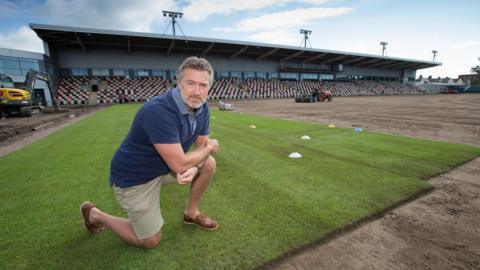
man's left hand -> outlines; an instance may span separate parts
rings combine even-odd
[[[198,168],[195,166],[180,174],[177,174],[177,182],[183,185],[192,182],[194,178],[197,174],[198,172]]]

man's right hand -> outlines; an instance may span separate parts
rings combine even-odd
[[[220,149],[220,147],[218,141],[215,139],[208,139],[206,143],[206,147],[210,148],[212,152],[212,154],[213,154],[217,153]]]

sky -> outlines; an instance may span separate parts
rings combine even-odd
[[[267,43],[292,46],[301,46],[303,37],[299,32],[300,28],[313,31],[309,38],[312,48],[381,55],[380,41],[388,42],[386,50],[387,56],[430,61],[433,57],[432,50],[438,51],[435,61],[443,63],[438,67],[418,70],[416,75],[457,78],[461,74],[469,74],[472,67],[480,64],[480,0],[459,0],[455,1],[431,0],[403,1],[387,0],[240,0],[221,1],[216,0],[17,0],[0,0],[0,48],[7,48],[38,52],[43,52],[42,42],[29,27],[28,23],[34,23],[166,34],[171,34],[170,20],[162,15],[163,10],[182,12],[183,16],[178,22],[185,36],[205,37],[230,40]]]

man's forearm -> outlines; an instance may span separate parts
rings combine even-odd
[[[204,162],[213,151],[213,150],[208,144],[207,146],[197,149],[188,153],[187,154],[187,162],[183,167],[184,171],[185,171],[195,166],[198,166]]]
[[[185,153],[180,143],[174,144],[154,144],[154,147],[165,162],[173,172],[182,174],[189,169],[193,167],[197,166],[207,159],[208,156],[217,153],[219,150],[219,145],[217,140],[207,140],[203,142],[200,140],[196,140],[196,149],[190,152]]]

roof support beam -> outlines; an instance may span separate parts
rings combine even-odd
[[[324,53],[317,55],[304,60],[304,61],[301,62],[303,63],[309,62],[323,57],[326,55],[328,55],[328,53]]]
[[[54,41],[70,41],[68,42],[76,41],[76,39],[69,39],[57,36],[53,33],[46,33],[41,35],[42,39],[44,37],[48,37],[54,39],[56,40]]]
[[[96,45],[105,46],[109,45],[108,46],[125,48],[125,43],[121,43],[109,42],[95,42],[91,41],[93,42],[89,42],[89,45],[96,46]],[[160,48],[167,49],[168,47],[164,45],[154,45],[142,44],[138,43],[134,45],[135,47],[150,48]],[[131,42],[132,48],[131,48],[133,52],[133,42]],[[72,41],[72,44],[78,44],[77,42],[73,43]]]
[[[238,56],[243,53],[243,52],[249,48],[249,45],[247,45],[243,47],[232,55],[231,54],[230,59],[232,59]]]
[[[376,63],[369,65],[365,66],[369,68],[377,67],[381,67],[387,65],[393,64],[394,63],[398,63],[398,60],[391,60],[384,62]]]
[[[51,37],[57,34],[63,34],[66,32],[60,31],[47,31],[49,32],[44,32],[40,35],[45,36],[51,36]]]
[[[300,55],[304,52],[306,51],[303,50],[298,52],[297,52],[293,54],[283,58],[284,59],[279,60],[282,62],[286,61]]]
[[[383,66],[382,68],[391,68],[395,67],[402,66],[406,65],[408,63],[402,62],[395,62],[397,63],[392,63],[388,65]]]
[[[87,51],[86,47],[78,35],[77,32],[74,32],[77,42],[79,43],[83,51],[85,52]]]
[[[256,60],[260,60],[265,58],[278,51],[279,49],[280,48],[275,48],[266,53],[256,58]]]
[[[395,69],[410,69],[414,68],[420,64],[417,64],[409,62],[410,63],[403,63],[403,65],[397,66],[393,68]]]
[[[421,64],[415,68],[418,70],[419,69],[430,68],[433,66],[426,64]]]
[[[130,37],[127,37],[127,51],[129,55],[131,52],[131,50]]]
[[[175,41],[175,39],[172,39],[169,47],[166,53],[167,56],[170,55],[173,49]]]
[[[329,60],[322,62],[325,63],[329,63],[334,62],[341,59],[345,58],[349,55],[343,55],[336,57]]]
[[[67,49],[71,49],[71,47],[67,47],[59,45],[55,45],[55,48]]]
[[[406,62],[401,62],[398,60],[392,60],[392,61],[385,63],[378,63],[368,66],[369,67],[373,67],[382,68],[387,67],[393,65],[395,65],[393,66],[400,64],[398,63],[403,63],[403,64]]]
[[[367,57],[358,57],[354,56],[354,58],[350,60],[346,61],[343,62],[344,65],[349,64],[360,61],[366,58]]]
[[[374,63],[385,59],[379,58],[375,58],[377,59],[370,60],[363,63],[361,63],[357,66],[362,66],[362,67],[369,64]]]
[[[215,44],[215,42],[210,43],[207,48],[206,47],[204,51],[203,49],[203,52],[199,55],[203,57],[204,56],[212,49]]]
[[[60,42],[56,42],[58,43],[54,46],[59,45],[78,45],[79,43],[75,41],[64,41]]]

